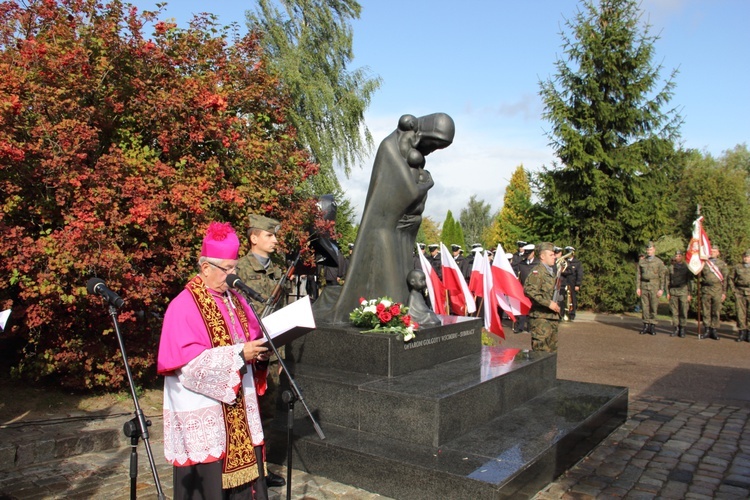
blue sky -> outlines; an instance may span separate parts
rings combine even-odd
[[[562,56],[560,32],[566,19],[573,19],[580,3],[575,0],[530,0],[522,1],[472,0],[360,0],[362,15],[353,25],[355,59],[351,67],[367,67],[372,75],[384,80],[365,116],[376,145],[395,128],[399,117],[407,112],[418,116],[440,111],[450,114],[456,123],[456,137],[451,147],[428,156],[426,168],[431,172],[436,184],[429,194],[425,214],[441,224],[448,210],[457,218],[473,194],[498,211],[511,174],[520,163],[533,172],[554,160],[546,133],[550,125],[542,120],[543,105],[538,95],[539,83],[555,74],[554,62]],[[742,143],[750,142],[750,0],[642,0],[643,19],[660,38],[655,44],[655,63],[663,65],[662,78],[678,68],[675,93],[669,107],[676,107],[685,120],[681,129],[683,145],[717,155]],[[255,4],[251,1],[219,1],[173,0],[167,6],[163,18],[173,18],[183,27],[194,13],[208,11],[218,15],[222,24],[236,23],[245,26],[245,12]],[[350,199],[362,210],[372,165],[369,159],[359,168],[355,167],[349,179],[339,176]],[[130,0],[141,9],[154,9],[155,0]]]

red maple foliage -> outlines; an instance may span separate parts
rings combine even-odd
[[[210,16],[197,16],[185,30],[157,19],[159,12],[140,13],[116,0],[104,4],[89,0],[38,0],[19,5],[13,1],[0,2],[0,268],[5,277],[0,284],[0,309],[13,308],[11,335],[24,341],[14,374],[37,379],[47,376],[70,388],[120,387],[128,383],[108,312],[99,299],[86,294],[86,280],[96,275],[127,300],[118,317],[135,380],[141,383],[153,378],[162,312],[194,273],[202,235],[211,220],[228,221],[243,235],[248,212],[262,213],[282,220],[285,241],[305,247],[316,216],[315,202],[298,194],[297,186],[318,170],[295,140],[295,132],[285,120],[288,101],[279,83],[263,69],[256,34],[240,36],[216,25]],[[151,39],[143,35],[146,26],[154,26]]]

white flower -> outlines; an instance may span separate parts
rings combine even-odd
[[[390,307],[392,304],[392,302],[386,299],[384,299],[380,302],[387,308]]]
[[[361,302],[360,301],[360,305],[364,306],[365,305],[367,304],[367,300],[363,298]]]
[[[369,305],[365,307],[364,306],[363,313],[371,313],[375,314],[376,313],[376,309],[375,305]]]
[[[412,331],[407,331],[409,332],[405,334],[403,339],[405,343],[411,340],[416,337]]]

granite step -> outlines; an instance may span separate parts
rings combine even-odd
[[[322,425],[326,440],[320,440],[305,419],[295,421],[294,466],[315,474],[394,498],[423,499],[446,498],[469,499],[529,498],[583,457],[599,442],[626,420],[628,389],[616,387],[559,380],[553,388],[500,416],[490,420],[439,446],[419,444],[397,434],[388,437],[332,424]],[[284,447],[278,447],[270,460],[276,463],[285,463]],[[284,442],[285,437],[277,427],[271,430],[274,442]],[[401,427],[394,423],[395,431]]]

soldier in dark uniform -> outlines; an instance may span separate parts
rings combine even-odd
[[[671,336],[677,335],[683,339],[685,336],[685,326],[687,323],[689,304],[691,300],[693,275],[684,260],[684,255],[682,251],[678,250],[675,254],[673,261],[668,268],[666,285],[667,297],[669,301],[672,320],[673,331]]]
[[[531,244],[528,244],[523,247],[524,251],[525,259],[521,261],[518,267],[518,276],[522,286],[538,262],[534,255],[535,245]],[[516,333],[521,333],[528,330],[528,315],[516,315],[516,325],[515,323],[513,330]]]
[[[737,342],[743,341],[750,342],[750,332],[748,329],[748,312],[750,309],[750,248],[743,253],[743,263],[736,265],[733,269],[730,282],[737,304],[737,321],[738,335]]]
[[[475,258],[477,254],[484,251],[481,244],[477,243],[472,244],[469,257],[467,259],[469,270],[469,278],[473,267]]]
[[[467,259],[462,255],[462,251],[461,246],[456,244],[452,244],[451,247],[453,257],[459,269],[464,277],[468,281],[467,275],[469,278],[471,270],[468,266]]]
[[[722,305],[726,297],[729,274],[729,270],[727,264],[719,258],[720,252],[718,245],[714,245],[711,249],[711,256],[704,266],[700,274],[702,311],[703,317],[703,323],[706,327],[708,337],[714,340],[719,340],[716,330],[720,327],[720,317]]]
[[[419,255],[417,252],[424,254],[424,253],[426,246],[424,243],[418,243],[417,246],[418,250],[414,252],[413,257],[413,269],[417,270],[421,270],[422,269]]]
[[[566,297],[569,292],[571,302],[570,309],[563,312],[569,321],[575,320],[577,308],[577,295],[582,284],[583,274],[583,266],[580,260],[575,257],[575,248],[571,246],[566,246],[562,252],[567,254],[572,252],[574,254],[566,259],[566,264],[562,273],[563,297]]]
[[[442,264],[440,252],[439,248],[440,248],[439,244],[430,244],[428,247],[430,254],[427,258],[430,263],[440,279],[442,281]]]
[[[655,247],[653,242],[649,242],[646,248],[646,257],[640,260],[637,267],[636,286],[636,293],[641,299],[643,327],[639,334],[647,334],[656,335],[655,329],[657,314],[659,300],[663,294],[666,268],[662,260],[655,256]]]
[[[529,314],[529,322],[532,340],[532,350],[537,351],[556,352],[560,312],[559,304],[553,301],[556,279],[554,267],[555,261],[553,245],[545,242],[538,245],[537,250],[539,258],[538,264],[533,267],[524,284],[524,292],[531,302],[531,308]]]
[[[512,258],[510,260],[511,266],[518,277],[519,274],[519,265],[526,257],[524,248],[527,244],[527,242],[518,240],[517,243],[517,252],[513,254]]]

